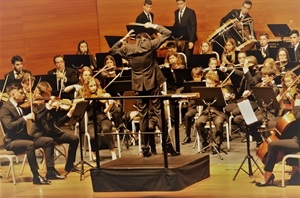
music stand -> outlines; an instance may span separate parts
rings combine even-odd
[[[82,68],[84,66],[89,66],[93,65],[91,59],[92,58],[91,55],[83,55],[69,54],[65,54],[67,55],[62,55],[64,56],[65,66],[68,67],[76,69],[76,70]]]
[[[197,67],[208,68],[209,59],[213,57],[217,58],[216,54],[212,53],[214,54],[193,54],[191,61],[191,65],[190,63],[191,68]]]
[[[173,32],[172,33],[170,37],[169,36],[168,40],[176,40],[174,41],[180,40],[184,40],[188,41],[189,40],[189,36],[187,27],[185,26],[166,26],[164,27],[168,29]]]
[[[237,104],[244,119],[246,123],[246,130],[247,138],[246,136],[247,144],[247,154],[242,162],[235,175],[233,179],[234,181],[237,176],[240,170],[242,170],[251,177],[253,174],[252,168],[251,161],[252,160],[254,164],[255,164],[262,174],[263,174],[263,172],[256,162],[253,157],[250,153],[250,144],[248,126],[249,126],[257,122],[258,120],[252,108],[249,100],[248,99],[238,102]],[[247,171],[243,169],[243,165],[245,162],[247,158],[248,160],[248,173]]]
[[[283,38],[285,37],[289,37],[291,31],[287,24],[267,24],[267,25],[272,32],[275,37],[281,37],[281,41],[283,42]]]
[[[265,59],[262,55],[262,52],[259,50],[246,50],[246,55],[248,56],[252,56],[256,57],[256,58],[258,62],[258,64],[263,64],[263,63]]]
[[[192,91],[192,89],[190,88],[195,87],[205,87],[206,85],[204,81],[197,82],[193,81],[189,81],[187,82],[183,82],[183,88],[184,86],[183,93],[191,93]]]
[[[170,68],[161,68],[161,70],[164,76],[167,80],[167,84],[175,85],[173,84],[175,84],[175,80],[173,76],[172,72]]]
[[[226,104],[224,98],[222,91],[220,87],[191,87],[192,92],[196,92],[200,93],[200,100],[195,99],[195,103],[198,107],[198,105],[207,106],[208,112],[208,118],[210,130],[210,140],[209,145],[201,149],[204,150],[209,147],[210,147],[211,151],[213,148],[217,153],[221,160],[223,160],[216,146],[216,144],[212,136],[212,122],[211,111],[210,109],[212,105],[214,106],[221,107],[225,107]],[[227,154],[225,151],[220,148],[220,151],[225,152],[223,153]]]
[[[123,38],[123,36],[111,36],[105,35],[107,36],[104,36],[107,42],[109,47],[111,48],[112,46]]]
[[[176,84],[178,87],[182,87],[184,82],[192,81],[193,79],[191,74],[191,70],[193,69],[176,69],[172,71],[175,73],[176,80]]]
[[[80,157],[80,161],[74,166],[76,167],[80,165],[80,172],[79,170],[80,177],[80,181],[82,181],[82,177],[88,170],[84,171],[84,166],[85,164],[91,167],[91,168],[94,167],[83,159],[83,154],[82,135],[84,135],[84,133],[82,130],[82,121],[83,119],[89,103],[89,101],[85,101],[77,103],[71,118],[70,119],[69,124],[72,125],[79,123],[79,135]],[[68,172],[66,175],[67,176]]]
[[[128,91],[132,90],[132,86],[130,85],[132,85],[131,80],[123,80],[121,81],[115,81],[110,84],[106,89],[106,92],[110,94],[112,96],[117,96],[124,95],[122,94],[126,91]]]
[[[57,89],[57,82],[56,75],[36,75],[34,76],[35,78],[34,83],[32,87],[33,89],[34,91],[34,89],[37,85],[39,82],[44,81],[48,82],[52,88],[52,91],[56,91]]]

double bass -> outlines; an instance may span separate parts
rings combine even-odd
[[[263,132],[270,131],[271,135],[265,139],[259,147],[256,153],[257,157],[261,160],[264,165],[265,163],[268,150],[268,144],[274,141],[277,141],[282,138],[283,132],[284,134],[286,130],[285,130],[290,124],[296,120],[295,116],[290,112],[286,113],[286,114],[279,118],[274,128],[272,129],[262,130],[259,132]],[[276,162],[277,163],[281,161],[285,155],[282,151],[279,151]]]

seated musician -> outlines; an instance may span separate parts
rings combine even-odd
[[[182,142],[183,146],[185,144],[191,143],[191,136],[190,138],[192,123],[194,118],[198,111],[197,110],[194,100],[190,100],[188,104],[188,109],[184,117],[185,126],[185,130],[186,136]],[[201,82],[203,77],[203,71],[201,67],[194,67],[191,72],[192,77],[194,82]],[[177,93],[181,93],[183,91],[183,87],[181,90],[177,90]]]
[[[21,80],[24,73],[31,73],[30,71],[26,70],[23,69],[23,60],[21,56],[17,55],[16,55],[12,57],[11,61],[12,67],[13,65],[13,70],[6,74],[5,75],[5,80],[7,77],[7,80],[8,84],[16,81]]]
[[[169,52],[174,51],[172,52],[176,52],[180,55],[182,62],[183,65],[187,65],[186,56],[183,52],[180,52],[180,50],[178,50],[177,44],[174,42],[168,42],[166,45],[167,51]]]
[[[276,141],[273,141],[268,144],[268,150],[266,158],[266,160],[264,168],[265,171],[264,176],[264,182],[260,183],[256,183],[256,186],[262,187],[267,186],[273,185],[273,182],[275,178],[274,174],[272,172],[274,167],[276,163],[277,157],[279,152],[283,150],[284,154],[296,153],[300,151],[300,132],[299,128],[300,120],[300,106],[299,91],[298,89],[295,95],[295,101],[293,109],[293,113],[296,119],[297,120],[293,123],[292,124],[291,122],[292,126],[286,129],[285,134],[289,134],[289,138],[284,139],[280,139]],[[288,182],[291,185],[300,185],[300,178],[299,161],[297,160],[294,165],[293,163],[292,166],[292,173],[291,177]]]
[[[232,38],[228,38],[225,43],[224,50],[221,57],[222,65],[227,66],[233,65],[235,63],[236,57],[235,51],[236,49],[236,41]]]
[[[57,87],[53,88],[53,90],[57,92],[55,95],[63,98],[72,99],[74,98],[74,92],[72,91],[67,93],[63,92],[64,88],[67,86],[75,84],[78,82],[78,78],[77,73],[75,69],[69,67],[65,67],[65,62],[62,55],[56,55],[55,57],[54,55],[53,61],[56,67],[56,68],[49,71],[48,70],[48,75],[56,75],[57,81]]]
[[[259,49],[261,52],[262,56],[264,59],[269,58],[269,34],[267,33],[264,33],[260,34],[259,38],[259,42],[260,46]]]
[[[286,48],[279,48],[277,52],[276,59],[276,63],[278,60],[278,65],[279,67],[281,72],[284,71],[285,71],[285,66],[290,62],[290,58],[288,52]]]
[[[117,67],[116,62],[113,56],[109,55],[107,55],[104,59],[104,65],[103,67],[107,66],[107,67],[111,68],[105,71],[103,71],[100,73],[100,77],[101,79],[104,78],[112,78],[116,76],[116,69]]]
[[[33,111],[35,115],[35,121],[33,122],[31,132],[32,136],[36,138],[41,136],[46,137],[51,137],[56,144],[68,143],[69,145],[65,170],[67,172],[74,171],[78,171],[74,165],[76,158],[76,154],[79,142],[79,137],[73,134],[65,132],[59,128],[69,121],[75,108],[75,103],[71,106],[68,112],[65,116],[61,117],[57,117],[57,110],[60,105],[60,100],[55,97],[51,96],[52,89],[49,83],[45,81],[40,81],[34,91],[33,96]],[[64,179],[65,177],[59,174],[55,169],[51,169],[54,165],[54,161],[53,156],[47,156],[46,163],[48,170],[46,176],[47,179]],[[54,153],[54,147],[51,152]]]
[[[83,40],[79,41],[79,42],[77,46],[77,50],[76,54],[79,55],[89,55],[90,59],[90,64],[91,62],[90,68],[93,70],[97,69],[96,59],[92,54],[89,49],[89,47],[87,41]]]
[[[113,160],[117,159],[117,158],[115,150],[114,140],[112,135],[105,135],[101,136],[100,134],[103,133],[103,134],[112,132],[112,123],[110,119],[108,118],[107,114],[112,106],[110,105],[106,106],[106,100],[104,101],[99,101],[101,100],[97,101],[97,130],[99,134],[98,138],[99,145],[96,145],[94,140],[95,138],[94,134],[93,111],[92,102],[91,104],[88,108],[87,112],[88,114],[88,122],[87,124],[88,128],[88,132],[90,135],[90,139],[92,150],[94,153],[94,160],[95,158],[95,154],[96,150],[100,148],[104,145],[107,145],[111,152],[112,161]],[[104,93],[101,86],[100,85],[99,80],[93,77],[89,76],[84,82],[82,89],[79,90],[79,97],[82,98],[99,98],[104,96],[108,96],[110,95]]]
[[[282,90],[280,92],[277,96],[277,100],[280,104],[281,107],[280,112],[279,114],[278,112],[278,116],[281,116],[288,112],[292,110],[293,105],[295,97],[297,93],[297,80],[298,80],[297,76],[294,72],[290,71],[287,71],[282,77],[281,82],[282,86]]]
[[[25,102],[30,100],[30,97],[33,97],[29,95],[31,94],[29,93],[33,90],[31,90],[34,83],[35,78],[29,73],[24,73],[24,74],[21,80],[21,85],[23,89],[23,93],[25,94]]]
[[[212,151],[212,154],[216,154],[221,151],[220,150],[223,138],[223,125],[227,117],[223,110],[218,107],[211,106],[211,114],[212,122],[213,122],[215,126],[215,130],[211,131],[211,134],[215,143],[217,144],[217,151],[215,150]],[[196,127],[199,134],[200,140],[202,143],[203,147],[205,147],[208,145],[207,132],[204,127],[205,127],[206,123],[208,120],[209,112],[209,108],[205,107],[198,118],[195,122]],[[219,83],[219,77],[217,73],[211,71],[206,74],[205,78],[206,82],[206,87],[218,87]],[[225,89],[222,89],[225,97]]]
[[[221,26],[229,20],[232,19],[239,19],[237,20],[242,21],[244,19],[252,18],[249,14],[250,9],[251,11],[252,6],[252,2],[247,0],[245,1],[244,1],[241,7],[241,9],[234,9],[227,14],[227,15],[222,18],[220,22],[220,26]]]
[[[165,58],[165,66],[171,68],[172,70],[177,69],[185,69],[186,67],[186,65],[184,65],[184,62],[181,57],[177,52],[169,51],[171,52],[168,52]]]
[[[203,41],[202,43],[201,41],[199,52],[199,54],[216,54],[216,57],[219,62],[220,58],[219,60],[219,54],[217,52],[213,51],[212,46],[208,41]]]
[[[257,148],[262,142],[262,138],[260,134],[258,132],[258,127],[259,127],[268,123],[264,122],[270,120],[268,124],[271,125],[275,123],[272,122],[276,121],[276,117],[277,112],[269,106],[268,106],[266,110],[267,110],[267,117],[265,117],[265,113],[263,108],[256,108],[255,112],[256,118],[257,116],[258,121],[257,123],[250,126],[249,125],[249,130],[251,135],[257,143]],[[274,81],[274,76],[275,78],[277,71],[278,73],[276,65],[266,66],[264,65],[261,70],[262,80],[263,81],[255,85],[257,87],[272,87],[273,90],[276,96],[277,95],[279,94],[279,90],[277,86]],[[246,124],[242,115],[236,115],[234,118],[234,122],[238,124],[238,125],[241,129],[241,131],[246,132]],[[251,91],[249,91],[244,93],[243,98],[248,98],[253,95]],[[254,109],[255,107],[252,102],[252,108]]]

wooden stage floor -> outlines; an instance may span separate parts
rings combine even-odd
[[[50,197],[83,197],[87,198],[98,197],[184,197],[257,197],[265,198],[284,197],[300,197],[300,190],[299,186],[287,186],[284,188],[280,187],[281,181],[281,164],[276,165],[274,170],[275,178],[275,186],[262,188],[256,187],[253,181],[262,181],[263,177],[259,171],[254,172],[254,176],[250,177],[244,172],[240,171],[235,180],[233,178],[246,155],[246,144],[241,142],[241,137],[237,134],[233,134],[231,144],[231,151],[226,155],[222,152],[223,161],[216,155],[210,155],[210,177],[185,188],[179,191],[167,191],[121,192],[93,192],[92,184],[90,176],[90,172],[86,172],[83,176],[82,182],[78,173],[70,173],[65,180],[53,180],[51,184],[46,186],[33,185],[31,179],[31,173],[27,163],[22,177],[19,174],[21,167],[21,163],[16,165],[16,171],[17,185],[12,184],[12,177],[0,179],[0,197],[4,198],[9,197],[47,198]],[[192,148],[193,144],[181,145],[181,155],[195,155],[198,151]],[[128,150],[123,148],[122,156],[137,155],[138,151],[138,146],[131,146]],[[101,150],[101,165],[110,161],[110,153],[106,150]],[[60,157],[56,163],[56,167],[59,172],[63,173],[64,165],[64,159]],[[0,170],[0,175],[4,177],[7,171],[7,167],[6,163],[2,163]],[[255,142],[251,142],[251,153],[256,160],[255,151]],[[184,139],[184,131],[182,126],[180,132],[180,137]],[[158,143],[158,154],[162,156],[160,146]],[[243,167],[248,171],[248,165],[246,162]],[[87,156],[85,160],[95,166],[95,162],[89,162]],[[262,169],[264,165],[258,160],[258,163]],[[45,170],[40,170],[41,175],[45,175]],[[287,180],[290,176],[287,171],[286,178]],[[226,148],[225,141],[222,147]],[[77,158],[79,161],[79,148]],[[168,158],[177,158],[171,156]],[[287,170],[291,170],[289,166]],[[86,170],[89,167],[85,166]]]

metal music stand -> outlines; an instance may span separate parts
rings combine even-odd
[[[217,56],[214,52],[213,54],[193,54],[191,64],[191,68],[197,67],[201,67],[200,66],[204,69],[204,68],[208,68],[209,59],[213,57],[217,58]]]
[[[66,67],[69,67],[77,70],[78,69],[82,68],[84,66],[89,66],[93,65],[92,56],[93,55],[84,55],[70,54],[66,54],[65,56],[64,54],[64,59]]]
[[[263,172],[256,162],[253,157],[250,153],[250,144],[248,127],[257,122],[258,122],[258,120],[252,108],[249,100],[247,99],[245,100],[243,100],[237,103],[241,113],[245,121],[247,126],[246,126],[247,134],[246,138],[247,142],[247,154],[242,162],[235,175],[233,179],[234,181],[237,176],[240,170],[242,170],[251,177],[253,174],[251,162],[251,159],[253,162],[263,175]],[[247,158],[248,160],[248,173],[247,171],[243,169],[243,165],[245,162]]]
[[[74,125],[75,123],[79,123],[79,132],[80,150],[80,161],[74,166],[76,167],[80,165],[80,172],[79,170],[80,177],[80,181],[82,181],[82,177],[88,170],[84,170],[84,166],[85,164],[92,168],[93,166],[87,162],[83,160],[83,153],[82,136],[84,135],[82,129],[82,121],[83,119],[89,103],[89,101],[82,101],[84,102],[77,103],[75,109],[69,122],[70,125]],[[67,176],[68,172],[66,175]]]
[[[221,160],[223,160],[223,159],[220,154],[220,153],[217,148],[212,136],[212,124],[211,109],[210,111],[211,106],[224,107],[226,106],[224,98],[222,91],[220,87],[191,87],[192,92],[196,92],[200,93],[200,100],[195,99],[195,103],[198,107],[198,105],[207,106],[208,112],[208,118],[210,130],[210,140],[209,145],[201,149],[204,150],[209,147],[210,147],[211,151],[214,148]],[[227,154],[224,150],[220,149],[223,153]]]
[[[281,37],[281,41],[283,42],[283,38],[285,37],[289,37],[291,31],[287,24],[267,24],[267,25],[272,32],[275,37]]]

